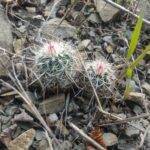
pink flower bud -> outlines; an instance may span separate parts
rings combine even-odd
[[[105,66],[106,67],[104,63],[105,62],[98,62],[96,66],[96,73],[97,75],[101,75],[104,74],[105,70]]]

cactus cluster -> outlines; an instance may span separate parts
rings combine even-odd
[[[92,81],[92,83],[96,89],[101,89],[104,87],[110,87],[115,77],[114,72],[112,68],[112,66],[107,60],[103,59],[96,60],[94,61],[90,61],[88,62],[84,60],[85,61],[85,65],[83,69],[81,69],[82,64],[81,63],[79,58],[77,54],[78,53],[75,48],[74,48],[70,45],[64,42],[50,41],[49,43],[45,43],[41,49],[35,54],[36,74],[37,74],[39,78],[40,76],[43,84],[44,83],[48,86],[54,87],[52,86],[58,84],[59,84],[61,88],[67,87],[73,83],[79,84],[87,85],[87,89],[90,85],[88,77]],[[79,83],[78,82],[81,78],[82,81]],[[86,80],[82,80],[84,75],[85,79]],[[86,69],[86,73],[85,71],[84,69]],[[80,74],[80,76],[76,76]],[[75,80],[78,78],[79,80]],[[88,76],[87,75],[88,72]]]
[[[76,56],[76,52],[74,48],[70,45],[66,43],[63,42],[51,41],[49,43],[45,43],[41,49],[36,53],[35,58],[36,69],[36,73],[38,76],[42,76],[44,77],[43,80],[45,80],[46,84],[52,85],[56,83],[57,83],[62,86],[66,86],[71,83],[73,79],[74,80],[76,66],[77,64]]]

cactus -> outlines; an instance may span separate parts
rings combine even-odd
[[[76,52],[74,48],[70,45],[66,43],[62,42],[60,42],[50,41],[49,43],[45,43],[43,47],[35,54],[36,73],[39,76],[43,76],[43,82],[44,82],[52,86],[54,85],[52,84],[58,84],[62,87],[64,87],[73,82],[75,74],[76,74],[76,64],[77,64],[76,60],[77,60],[76,56]]]
[[[99,59],[101,60],[90,61],[92,62],[87,62],[85,63],[85,67],[88,73],[88,76],[92,82],[93,86],[97,89],[102,89],[104,87],[106,90],[106,87],[110,87],[112,84],[115,78],[114,71],[112,65],[104,59]]]

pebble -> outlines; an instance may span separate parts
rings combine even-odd
[[[127,127],[125,131],[126,135],[130,137],[133,136],[139,135],[140,131],[137,129],[131,126]]]
[[[143,112],[143,111],[141,107],[137,105],[135,105],[133,109],[133,111],[136,115],[144,113]]]
[[[36,8],[34,7],[26,7],[26,10],[30,13],[35,13],[36,12]]]
[[[96,13],[91,13],[89,17],[88,16],[87,20],[94,23],[100,23],[100,20]]]
[[[62,111],[63,107],[64,109],[65,103],[65,95],[63,94],[61,95],[55,96],[47,99],[42,102],[39,104],[39,108],[38,109],[41,114],[46,114],[44,113],[48,114],[51,114],[56,113]]]
[[[48,118],[51,124],[52,123],[56,123],[54,122],[58,121],[58,117],[54,112],[52,115],[51,113],[48,117]]]
[[[91,39],[86,39],[82,41],[81,42],[78,47],[80,49],[78,50],[83,50],[88,47],[91,41],[89,40]]]
[[[111,36],[107,35],[109,36],[105,36],[103,37],[103,41],[104,41],[110,44],[114,41],[112,41],[112,36]]]
[[[45,131],[39,130],[36,131],[35,139],[38,141],[43,140],[41,139],[46,139],[46,136],[44,132]]]
[[[106,146],[112,146],[118,143],[118,139],[116,135],[112,133],[104,133],[103,135],[103,139]]]

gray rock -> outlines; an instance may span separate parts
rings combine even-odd
[[[44,131],[38,130],[36,132],[35,139],[38,141],[45,139],[46,139],[46,136]]]
[[[35,13],[36,12],[36,8],[34,7],[26,7],[26,10],[30,13]]]
[[[135,105],[133,109],[134,113],[138,115],[139,114],[143,113],[143,111],[141,107],[137,105]]]
[[[112,146],[118,143],[118,139],[116,135],[112,133],[104,133],[103,135],[103,139],[106,146]]]
[[[140,131],[137,129],[131,126],[129,126],[125,131],[126,135],[130,137],[132,136],[139,135]]]
[[[39,107],[38,109],[41,114],[46,114],[44,113],[49,114],[55,113],[61,111],[62,111],[63,107],[64,109],[65,101],[65,95],[63,94],[61,95],[55,96],[45,100],[41,103],[40,102]]]
[[[5,110],[6,115],[11,116],[13,116],[18,109],[19,111],[18,106],[14,105],[8,105]]]
[[[138,149],[135,147],[137,147],[135,142],[134,140],[134,145],[131,141],[130,143],[124,139],[119,139],[118,148],[120,150],[133,150]]]
[[[150,84],[145,82],[142,86],[142,87],[145,91],[146,93],[150,95]]]
[[[2,10],[0,10],[0,47],[7,50],[8,52],[12,52],[13,48],[13,39],[11,29],[11,27],[8,20],[6,16]],[[4,51],[0,51],[0,76],[3,75],[1,76],[5,76],[7,75],[7,71],[6,68],[7,68],[9,63],[9,59],[8,55],[5,54]]]
[[[100,23],[100,20],[97,14],[95,13],[91,13],[87,20],[94,23]]]
[[[144,127],[143,127],[142,123],[139,122],[141,121],[133,121],[129,124],[131,125],[127,127],[125,131],[126,135],[130,137],[134,136],[138,136],[140,134],[140,130],[145,131]]]
[[[12,51],[13,45],[13,40],[11,28],[10,24],[7,17],[6,16],[2,10],[0,10],[0,47],[1,47],[7,50]]]
[[[51,113],[48,117],[48,118],[50,122],[50,123],[54,123],[54,122],[58,121],[58,117],[54,112],[52,115]]]
[[[103,39],[104,41],[110,44],[114,41],[112,41],[112,36],[107,35],[109,36],[104,36]]]
[[[76,32],[76,28],[68,24],[68,22],[64,20],[59,26],[59,24],[61,21],[61,19],[57,18],[55,18],[48,21],[49,22],[44,23],[41,29],[41,33],[42,33],[44,38],[48,39],[57,38],[61,38],[61,39],[73,37],[73,38],[77,38],[77,36],[75,32]]]
[[[114,7],[111,5],[107,3],[103,0],[95,0],[95,5],[97,10],[100,15],[100,16],[104,22],[108,22],[114,18],[117,14],[119,11],[119,9]]]

